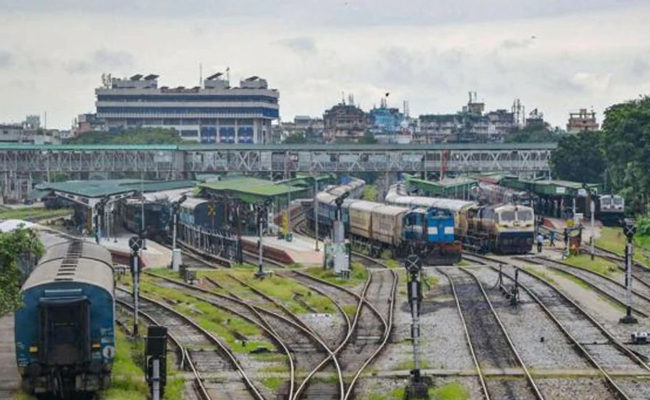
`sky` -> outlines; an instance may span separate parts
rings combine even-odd
[[[0,0],[0,122],[21,122],[26,114],[47,114],[47,128],[68,129],[77,114],[94,111],[94,89],[100,85],[102,72],[118,77],[152,73],[159,74],[159,86],[196,86],[199,81],[199,65],[203,65],[203,76],[230,68],[232,81],[258,74],[280,91],[280,111],[283,121],[292,120],[295,115],[322,116],[323,111],[351,94],[364,110],[378,104],[386,92],[389,106],[400,107],[408,100],[411,114],[454,113],[467,103],[469,90],[475,92],[488,109],[510,108],[517,97],[528,110],[538,109],[552,125],[565,126],[569,112],[592,107],[602,122],[602,112],[610,105],[650,93],[650,1],[630,0],[488,0],[257,0],[54,0]]]

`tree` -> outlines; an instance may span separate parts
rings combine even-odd
[[[559,135],[551,130],[548,125],[546,126],[531,125],[518,130],[507,136],[505,140],[506,143],[523,143],[546,142],[557,142],[559,138]]]
[[[18,228],[17,230],[6,232],[0,232],[0,316],[5,315],[17,309],[20,305],[20,288],[23,278],[30,271],[25,271],[20,268],[25,264],[34,263],[44,253],[44,247],[40,240],[37,232],[31,229]]]
[[[605,154],[608,162],[608,172],[609,183],[625,197],[628,205],[637,212],[644,212],[649,201],[650,185],[650,97],[646,96],[639,99],[611,106],[606,111],[603,125]]]
[[[374,144],[378,143],[377,139],[374,136],[370,131],[366,131],[361,139],[359,139],[358,143],[361,144]]]
[[[284,141],[285,144],[303,144],[307,142],[304,133],[300,132],[296,132],[287,136],[287,137]]]
[[[553,175],[560,179],[578,182],[589,183],[598,183],[603,181],[603,174],[606,168],[606,160],[601,150],[600,141],[603,134],[595,132],[583,132],[575,135],[566,136],[561,138],[556,149],[552,154],[550,164]]]
[[[172,129],[154,128],[140,128],[119,133],[97,132],[93,131],[84,133],[68,140],[67,144],[87,144],[91,145],[96,144],[179,144],[187,142],[179,136],[178,132]]]

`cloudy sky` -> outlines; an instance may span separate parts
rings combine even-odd
[[[410,102],[411,114],[454,112],[467,102],[467,91],[476,91],[489,109],[509,108],[516,97],[530,110],[538,108],[553,125],[565,125],[568,112],[591,106],[600,114],[610,104],[650,93],[650,0],[405,0],[399,1],[371,0],[0,0],[0,122],[19,122],[27,114],[48,114],[48,127],[68,128],[77,114],[94,110],[94,89],[99,85],[102,72],[124,77],[139,73],[159,73],[161,86],[198,85],[200,62],[206,75],[230,67],[233,80],[257,74],[268,79],[271,86],[280,90],[282,119],[290,120],[297,114],[315,116],[351,92],[364,109],[374,106],[385,92],[390,92],[389,105],[401,107],[404,99]]]

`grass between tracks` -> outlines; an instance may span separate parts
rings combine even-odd
[[[624,257],[626,243],[626,239],[621,228],[615,227],[603,227],[601,230],[601,236],[596,241],[596,245]],[[634,244],[635,246],[634,259],[646,265],[650,265],[650,237],[645,237],[635,236]]]
[[[132,339],[125,335],[120,329],[116,329],[116,355],[113,367],[113,379],[112,386],[100,396],[100,400],[143,400],[148,398],[148,387],[144,380],[144,339]],[[172,362],[168,362],[167,367],[167,383],[165,391],[165,399],[170,400],[183,400],[184,381],[182,377],[178,376]]]
[[[466,400],[470,398],[470,392],[466,387],[459,383],[455,382],[452,382],[439,387],[434,387],[429,389],[429,396],[430,400]],[[359,397],[363,400],[401,400],[405,398],[406,388],[403,387],[392,390],[387,394],[372,393]]]
[[[209,277],[239,296],[246,299],[258,299],[259,296],[232,278],[233,276],[263,293],[277,300],[294,313],[312,313],[314,309],[317,313],[332,313],[336,311],[334,304],[326,297],[315,292],[295,281],[284,277],[278,274],[270,274],[262,279],[258,279],[249,271],[232,271],[212,271],[204,272],[202,276]]]
[[[613,262],[603,258],[599,257],[595,257],[592,262],[590,255],[581,254],[577,256],[572,256],[566,259],[565,262],[570,265],[583,268],[588,269],[603,275],[609,276],[619,271],[617,265]]]
[[[46,209],[43,207],[38,207],[34,208],[12,209],[0,210],[0,219],[37,220],[54,218],[72,215],[73,210],[68,208],[58,209]]]
[[[368,271],[361,263],[352,261],[351,266],[350,280],[343,280],[335,273],[333,269],[325,269],[318,267],[314,267],[306,269],[305,272],[313,276],[341,286],[348,286],[352,287],[357,285],[364,284],[368,277]]]
[[[189,317],[205,329],[222,338],[233,352],[246,353],[257,348],[264,347],[272,351],[274,347],[271,342],[263,339],[261,330],[256,326],[244,320],[233,314],[221,310],[210,304],[183,293],[178,290],[158,285],[159,281],[144,274],[142,281],[142,292],[168,305],[177,311]]]

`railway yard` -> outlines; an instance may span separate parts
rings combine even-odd
[[[365,219],[370,238],[357,233],[358,242],[351,246],[349,278],[343,279],[333,271],[323,253],[329,231],[315,241],[313,225],[337,229],[330,218],[337,208],[320,210],[321,222],[309,220],[315,214],[300,201],[287,218],[293,235],[265,236],[261,266],[252,220],[255,210],[247,209],[246,236],[224,235],[205,227],[214,225],[215,211],[206,200],[195,200],[180,214],[178,239],[183,267],[180,273],[171,270],[171,246],[149,240],[148,253],[141,252],[146,263],[139,280],[139,330],[141,337],[149,324],[168,327],[167,386],[165,399],[315,400],[404,400],[415,368],[412,317],[407,285],[413,271],[405,269],[405,260],[393,259],[386,245],[372,240],[375,226]],[[472,249],[500,249],[487,242],[462,250],[462,260],[453,266],[424,263],[421,270],[422,292],[419,319],[420,372],[431,399],[650,399],[650,345],[636,342],[631,334],[650,332],[650,270],[643,252],[635,259],[631,312],[639,324],[629,325],[618,323],[626,312],[626,285],[621,242],[596,245],[593,262],[586,253],[568,256],[560,239],[557,244],[545,243],[541,252],[533,251],[532,211],[516,224],[502,218],[500,228],[519,230],[526,234],[503,248],[515,254],[502,255]],[[134,283],[128,270],[115,276],[115,297],[118,337],[112,373],[113,387],[98,395],[98,399],[146,399],[141,341],[130,339],[134,333]],[[455,218],[464,218],[468,203],[460,201],[460,215],[411,213],[415,208],[386,207],[396,215],[422,218],[423,223],[453,224]],[[126,243],[130,233],[96,241],[111,251],[114,265],[129,252]],[[491,213],[519,218],[531,209],[522,206],[488,209]],[[21,380],[8,373],[0,383],[0,394],[13,392]],[[228,225],[241,210],[225,207],[219,223]],[[127,221],[137,227],[141,223],[129,213],[144,207],[137,203],[126,213]],[[9,350],[0,352],[1,364],[16,365]],[[10,335],[2,335],[0,349],[7,350],[14,343]],[[94,238],[61,235],[57,239],[95,242]],[[365,202],[364,208],[378,214],[384,205]],[[199,215],[212,216],[202,228],[196,229]],[[14,400],[32,399],[21,392]],[[337,222],[355,217],[344,213]],[[437,225],[442,233],[449,234],[445,225]],[[601,228],[610,236],[613,228]],[[239,251],[241,259],[231,256]],[[405,197],[409,202],[419,198]]]
[[[405,274],[400,265],[355,254],[352,279],[343,282],[319,268],[288,268],[269,262],[264,265],[273,272],[261,281],[253,276],[253,268],[230,268],[195,259],[190,264],[199,271],[197,282],[188,285],[168,270],[151,269],[142,279],[142,316],[146,322],[168,325],[176,359],[187,381],[184,398],[211,399],[223,398],[240,399],[402,399],[413,363],[410,336],[411,315],[407,300]],[[640,325],[620,325],[617,320],[625,313],[622,271],[617,268],[603,274],[563,262],[558,251],[544,248],[543,253],[518,256],[484,256],[465,254],[462,267],[424,267],[427,284],[421,310],[422,373],[431,383],[430,395],[436,399],[645,399],[650,397],[650,347],[630,343],[631,332],[648,330],[649,301],[645,266],[635,265],[634,313]],[[128,321],[132,306],[128,281],[123,281],[117,298],[123,321]],[[501,285],[511,289],[518,269],[519,301],[514,307],[497,286],[502,269]],[[598,257],[614,266],[623,265],[619,257],[599,249]]]

